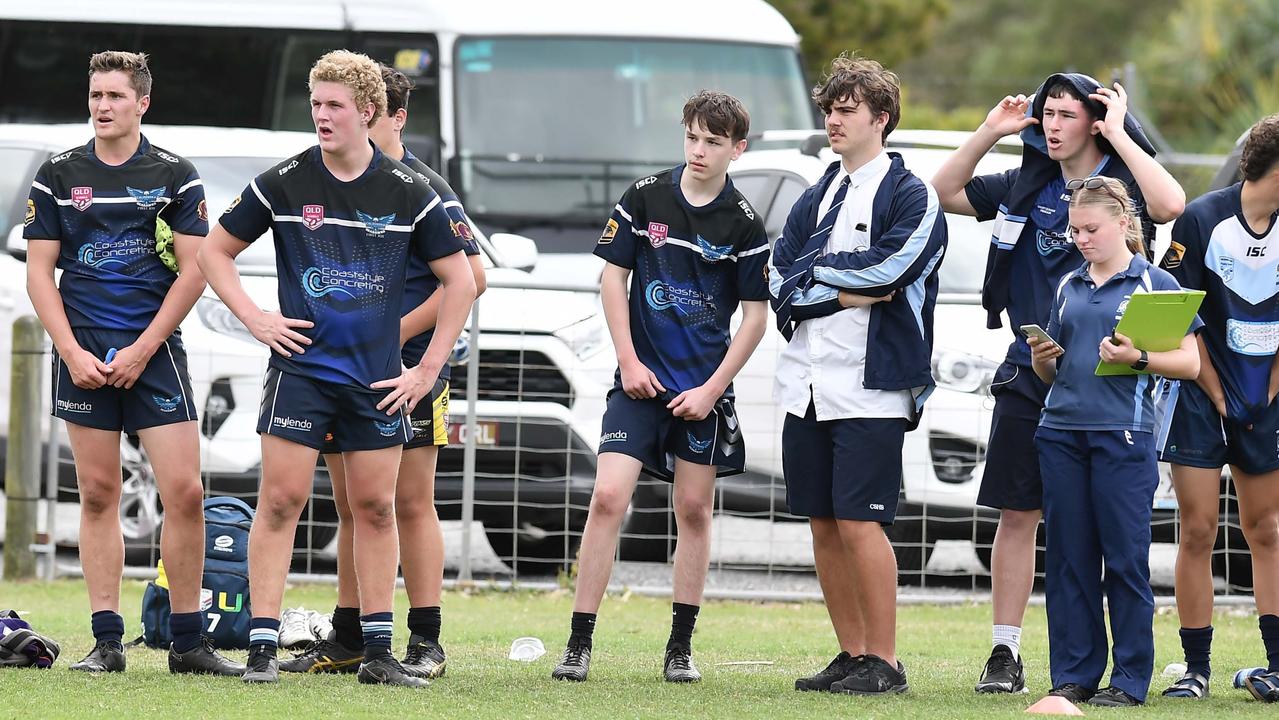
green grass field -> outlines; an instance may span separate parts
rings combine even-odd
[[[61,641],[65,652],[52,670],[0,670],[0,718],[66,717],[91,718],[260,717],[319,718],[350,715],[401,717],[517,718],[754,717],[963,718],[1017,717],[1048,688],[1046,628],[1042,607],[1029,610],[1024,648],[1032,694],[1014,697],[977,696],[971,688],[988,652],[990,606],[904,606],[899,613],[899,652],[909,671],[911,692],[894,698],[859,698],[794,692],[792,679],[824,666],[836,649],[822,605],[713,602],[703,608],[695,640],[695,657],[706,679],[695,686],[672,686],[660,681],[660,664],[671,612],[666,601],[635,596],[609,596],[601,611],[590,680],[582,686],[553,682],[548,677],[566,637],[572,596],[565,592],[450,592],[445,595],[443,640],[449,655],[449,674],[423,691],[361,686],[350,676],[284,676],[278,687],[247,687],[235,679],[169,676],[162,651],[131,649],[128,673],[97,677],[67,671],[92,645],[83,583],[61,580],[53,584],[0,584],[0,606],[21,610],[37,629]],[[1274,710],[1229,687],[1234,670],[1263,658],[1253,615],[1221,612],[1216,619],[1213,695],[1206,703],[1164,700],[1157,695],[1167,681],[1157,674],[1167,663],[1180,660],[1175,614],[1161,612],[1156,623],[1157,652],[1155,686],[1148,708],[1128,711],[1144,717],[1271,716]],[[335,598],[332,586],[296,586],[287,591],[286,603],[329,611]],[[505,659],[511,640],[522,635],[540,636],[548,647],[548,654],[530,665]],[[123,593],[128,635],[136,635],[143,583],[128,582]],[[402,591],[397,605],[396,652],[403,651],[405,607]],[[770,661],[772,665],[725,665],[735,661]],[[1088,709],[1090,716],[1126,712]]]

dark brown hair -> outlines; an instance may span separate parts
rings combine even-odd
[[[1244,142],[1239,164],[1240,170],[1244,179],[1251,182],[1259,180],[1275,168],[1276,162],[1279,162],[1279,113],[1262,119],[1253,126]]]
[[[144,53],[138,53],[123,51],[102,51],[91,56],[88,70],[90,77],[97,73],[105,73],[115,71],[122,71],[130,76],[130,86],[135,90],[139,99],[150,94],[152,86],[152,78],[148,65],[148,56]]]
[[[387,105],[386,109],[388,116],[393,115],[401,109],[407,110],[411,91],[415,88],[414,82],[403,73],[385,64],[380,64],[381,74],[386,85]]]
[[[812,90],[812,99],[824,114],[830,114],[833,104],[846,99],[856,105],[866,103],[875,116],[886,113],[889,118],[882,134],[884,142],[900,120],[900,81],[896,74],[883,68],[879,62],[871,59],[842,54],[833,60],[826,76]]]
[[[738,99],[725,93],[707,90],[703,90],[689,98],[682,111],[682,124],[692,129],[698,121],[712,134],[727,137],[734,143],[744,140],[749,132],[750,122],[749,113]]]

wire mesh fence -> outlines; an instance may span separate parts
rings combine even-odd
[[[446,528],[446,575],[451,579],[537,586],[570,579],[590,505],[604,397],[612,383],[615,362],[592,277],[547,279],[494,273],[473,317],[469,359],[452,371],[450,444],[440,450],[435,488],[437,511]],[[993,405],[988,382],[997,360],[939,347],[933,363],[939,383],[918,430],[907,434],[898,519],[887,531],[897,554],[901,585],[953,594],[986,592],[998,514],[976,505]],[[736,381],[737,410],[746,442],[747,472],[716,483],[710,594],[750,593],[753,597],[817,597],[808,524],[788,512],[781,470],[781,411],[770,395],[781,340],[771,333]],[[261,471],[259,438],[255,432],[267,351],[218,318],[207,297],[183,326],[200,423],[202,478],[206,496],[227,495],[256,504]],[[670,564],[677,539],[670,484],[643,476],[623,524],[617,555],[621,582],[660,590],[670,587]],[[155,568],[163,510],[151,465],[137,437],[122,437],[121,523],[129,566]],[[292,571],[298,578],[329,579],[334,575],[338,515],[328,474],[322,462],[315,469],[312,494],[301,517],[294,542]],[[77,496],[74,467],[64,431],[56,420],[47,426],[45,498],[58,501],[41,527],[65,551],[76,543]],[[1236,496],[1227,474],[1222,481],[1222,522],[1213,564],[1219,593],[1245,593],[1251,590],[1251,560],[1242,536]],[[1164,479],[1155,501],[1152,535],[1156,543],[1177,543],[1177,505],[1164,467]],[[982,313],[969,298],[945,298],[956,316]],[[1171,569],[1153,575],[1171,585]]]

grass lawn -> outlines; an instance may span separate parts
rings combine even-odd
[[[695,640],[695,658],[706,679],[697,686],[672,686],[661,681],[660,664],[670,616],[668,602],[635,596],[609,596],[601,610],[590,680],[583,685],[552,682],[548,677],[566,637],[572,597],[568,592],[450,592],[444,597],[444,643],[449,655],[448,675],[423,691],[360,686],[352,676],[284,676],[277,687],[249,687],[234,679],[170,676],[162,651],[131,649],[128,673],[94,677],[66,670],[91,648],[86,595],[81,581],[0,585],[0,608],[17,608],[38,630],[62,642],[64,653],[52,670],[0,670],[0,718],[65,717],[181,718],[190,717],[324,717],[374,714],[385,717],[541,718],[724,717],[992,718],[1017,717],[1048,688],[1046,628],[1042,607],[1029,609],[1025,653],[1032,694],[1024,696],[978,696],[971,689],[989,650],[990,608],[986,604],[954,607],[908,606],[899,611],[899,651],[909,673],[911,692],[893,698],[862,698],[794,692],[792,679],[824,666],[836,649],[822,605],[709,602],[702,611]],[[1274,711],[1229,685],[1235,669],[1264,661],[1254,616],[1222,612],[1216,619],[1213,695],[1206,703],[1166,700],[1157,696],[1168,680],[1158,674],[1167,663],[1181,660],[1175,614],[1163,613],[1156,618],[1156,675],[1149,707],[1131,711],[1086,710],[1090,715],[1133,714],[1143,717],[1272,716]],[[329,611],[336,597],[332,586],[295,586],[287,592],[286,603]],[[530,665],[505,659],[511,640],[522,635],[540,636],[548,647],[548,654]],[[123,594],[128,636],[136,636],[143,583],[127,582]],[[407,608],[401,591],[397,608],[396,647],[402,653]],[[770,661],[771,665],[721,665],[747,660]]]

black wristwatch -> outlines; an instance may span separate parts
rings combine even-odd
[[[1131,368],[1138,371],[1143,371],[1147,368],[1149,361],[1148,353],[1144,350],[1140,350],[1140,356],[1138,360],[1131,364]]]

